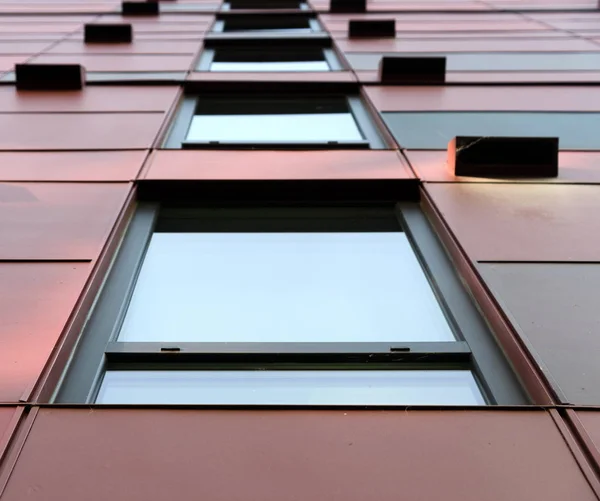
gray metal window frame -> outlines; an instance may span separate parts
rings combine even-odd
[[[331,220],[339,221],[344,232],[349,224],[372,228],[383,223],[383,219],[370,218],[369,207],[349,207],[235,208],[219,212],[221,217],[214,217],[214,210],[198,224],[201,209],[176,209],[174,218],[169,216],[169,210],[155,203],[140,203],[131,221],[83,331],[81,338],[52,400],[56,403],[93,403],[107,370],[245,370],[250,369],[285,370],[291,368],[306,370],[435,370],[466,369],[471,370],[488,405],[526,405],[529,400],[482,317],[463,285],[448,256],[418,204],[414,202],[400,202],[393,207],[388,204],[383,210],[393,216],[398,231],[404,231],[457,339],[453,342],[345,343],[193,343],[186,342],[132,343],[115,341],[125,316],[150,239],[155,230],[165,231],[164,225],[172,229],[172,219],[181,219],[183,225],[207,224],[221,227],[223,222],[233,221],[234,225],[251,223],[262,219],[257,214],[264,214],[261,224],[282,224],[314,224],[317,231],[331,231]],[[219,231],[236,231],[226,225]]]
[[[323,142],[300,142],[294,143],[278,141],[255,143],[249,143],[244,141],[236,142],[195,142],[185,140],[196,110],[198,101],[202,99],[210,99],[212,95],[204,94],[202,96],[186,95],[182,101],[176,114],[162,146],[166,149],[263,149],[372,149],[387,149],[386,144],[374,120],[358,95],[334,95],[334,97],[342,97],[346,100],[348,108],[364,138],[362,141]],[[315,93],[315,95],[298,95],[297,98],[299,102],[312,97],[323,97]],[[227,94],[218,94],[220,98]],[[281,97],[290,95],[282,94]]]
[[[243,45],[244,41],[240,39],[240,44],[239,48],[229,46],[220,48],[216,47],[205,48],[202,53],[195,68],[196,71],[212,71],[211,66],[214,60],[217,51],[222,50],[235,51],[237,50],[244,51]],[[323,59],[329,65],[329,71],[340,71],[344,70],[343,66],[332,48],[325,47],[318,49],[322,51]],[[265,43],[264,49],[268,50],[273,47],[272,44]],[[298,47],[294,47],[289,50],[302,51],[302,48]],[[310,47],[309,49],[314,49],[314,47]]]
[[[258,11],[263,10],[260,8],[255,8],[253,7],[246,9],[241,8],[237,9],[232,9],[230,2],[224,2],[221,7],[221,12],[231,12],[247,10],[253,10]],[[301,0],[298,0],[298,7],[295,9],[292,8],[292,10],[309,11],[311,10],[310,6],[305,2]],[[272,11],[274,9],[279,10],[276,7],[270,6],[264,9]],[[282,7],[280,10],[290,10],[290,7]]]
[[[217,33],[227,35],[238,36],[243,35],[249,38],[254,37],[260,37],[264,36],[264,32],[253,32],[253,30],[242,30],[230,32],[225,31],[225,24],[230,17],[226,18],[220,18],[218,17],[214,22],[210,31],[212,33]],[[317,19],[312,17],[307,17],[308,25],[312,32],[306,35],[310,36],[315,33],[322,33],[324,31]],[[266,22],[268,22],[269,17],[265,16],[260,18]],[[293,33],[294,38],[303,36],[302,34]],[[247,16],[236,16],[236,18],[241,19],[247,18]],[[278,33],[278,35],[285,35],[285,33]]]

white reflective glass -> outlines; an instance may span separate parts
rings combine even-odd
[[[282,141],[299,142],[346,141],[364,140],[353,117],[350,113],[323,113],[315,114],[216,115],[194,115],[187,136],[187,140],[194,141],[235,141],[260,142],[278,142]]]
[[[330,70],[329,66],[326,61],[282,61],[278,62],[213,62],[210,67],[210,71],[221,72],[287,72],[291,71],[298,72],[306,72],[313,71],[317,72]]]
[[[270,405],[484,405],[485,401],[472,374],[468,371],[372,371],[107,371],[96,401],[102,404],[198,404],[231,405],[255,404]]]
[[[313,29],[309,27],[303,28],[260,28],[254,29],[250,28],[230,29],[226,27],[225,32],[241,32],[264,33],[286,33],[301,34],[312,33]]]
[[[451,341],[455,338],[404,232],[342,233],[199,233],[155,233],[152,238],[119,336],[119,341],[258,342],[284,342]]]

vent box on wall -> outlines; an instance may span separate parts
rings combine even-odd
[[[548,137],[495,137],[457,136],[448,143],[448,168],[457,176],[465,176],[484,177],[488,176],[507,177],[558,177],[558,163],[559,139]]]
[[[123,1],[122,4],[122,15],[127,15],[156,16],[159,15],[159,3],[150,1],[143,2],[139,1]]]
[[[75,64],[18,64],[15,66],[16,82],[16,88],[19,90],[81,90],[85,83],[85,70],[81,65]]]
[[[335,13],[362,13],[366,12],[366,0],[330,0],[330,12]]]
[[[390,38],[388,37],[394,38],[396,34],[395,21],[393,18],[388,20],[349,20],[348,33],[349,38]]]
[[[383,57],[381,60],[379,70],[380,79],[382,83],[401,84],[440,84],[445,82],[446,64],[446,57]]]
[[[131,43],[133,36],[132,24],[86,24],[84,28],[84,39],[85,43]]]

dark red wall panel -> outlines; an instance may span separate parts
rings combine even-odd
[[[600,346],[597,292],[600,288],[600,264],[536,263],[487,263],[477,265],[487,285],[517,331],[546,373],[563,403],[582,405],[600,405],[600,365],[598,361]]]
[[[426,190],[463,248],[474,261],[600,261],[600,186],[541,184],[498,184],[468,183],[438,184],[426,184]]]
[[[555,178],[541,178],[531,179],[509,178],[471,177],[460,176],[456,177],[447,164],[447,153],[443,151],[429,151],[412,150],[403,152],[420,179],[431,182],[480,182],[485,183],[502,182],[519,183],[524,182],[547,183],[600,183],[600,153],[594,152],[559,152],[559,176]]]
[[[0,136],[0,150],[71,150],[146,149],[151,147],[164,121],[164,113],[122,113],[116,114],[92,113],[4,114],[0,113],[0,128],[3,132]]]
[[[152,156],[149,169],[144,177],[148,179],[204,179],[208,180],[275,179],[406,179],[414,177],[410,169],[397,153],[392,151],[326,151],[304,152],[242,151],[186,151],[164,150],[155,152]]]
[[[14,86],[0,87],[0,113],[63,112],[164,112],[170,109],[178,94],[179,88],[174,86],[154,87],[145,88],[142,93],[139,88],[122,86],[100,87],[87,87],[80,91],[62,91],[58,92],[40,91],[16,91]]]
[[[451,501],[511,501],[527,499],[592,501],[596,498],[550,416],[543,411],[398,411],[235,411],[96,409],[41,409],[8,482],[2,501],[32,500],[59,501],[66,499],[148,501],[192,498],[219,501],[357,500],[374,499],[381,501],[445,499]]]
[[[0,260],[75,260],[96,259],[122,208],[130,190],[129,183],[106,184],[51,183],[0,183],[0,234],[4,237],[0,241]]]
[[[85,67],[88,72],[148,72],[171,71],[185,71],[189,69],[192,63],[194,55],[157,55],[141,54],[117,55],[81,54],[77,55],[73,54],[67,55],[43,54],[32,59],[31,62],[38,64],[80,64]]]
[[[136,151],[91,151],[45,152],[0,152],[0,181],[133,181],[141,169],[147,154],[143,149]]]
[[[38,378],[64,327],[79,296],[91,270],[90,263],[20,263],[0,262],[0,318],[2,319],[0,337],[0,402],[17,402],[21,399],[27,399],[32,386]]]
[[[364,89],[379,111],[528,111],[600,111],[600,87],[536,86],[527,87],[513,86],[484,87],[480,86],[437,86],[433,87],[387,86],[369,86]]]

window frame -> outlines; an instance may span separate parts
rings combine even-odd
[[[227,93],[212,93],[199,96],[190,94],[184,96],[165,138],[161,145],[163,149],[225,149],[229,150],[242,149],[268,150],[273,149],[295,150],[342,149],[371,149],[376,150],[388,148],[384,136],[380,133],[375,121],[370,114],[361,97],[357,94],[323,93],[298,94],[276,93],[275,97],[287,98],[292,97],[300,102],[314,98],[342,98],[346,100],[347,107],[364,139],[360,141],[345,141],[337,142],[331,141],[309,142],[272,141],[266,142],[230,141],[224,142],[210,141],[196,142],[187,140],[187,135],[200,100],[205,99],[229,97]],[[242,96],[251,96],[254,94],[242,94]],[[235,93],[235,97],[241,97],[239,93]]]
[[[227,72],[214,71],[210,68],[218,51],[244,52],[246,50],[258,49],[262,48],[268,50],[272,48],[272,44],[265,43],[265,46],[244,47],[244,40],[239,39],[239,46],[222,46],[224,47],[213,46],[204,48],[196,65],[195,71],[204,71],[216,73],[225,73]],[[322,52],[323,61],[327,63],[330,68],[326,71],[319,71],[319,73],[324,73],[338,71],[342,71],[345,69],[340,61],[337,57],[333,48],[329,47],[304,47],[295,46],[287,47],[284,45],[276,49],[276,51],[287,50],[297,52],[302,52],[302,50],[312,50],[316,49]],[[258,70],[240,70],[241,73],[250,73],[254,72],[261,73],[268,73]],[[293,71],[296,73],[310,73],[311,69],[307,71]],[[258,60],[256,64],[261,64]],[[292,71],[294,70],[283,70],[286,71]]]
[[[442,342],[281,343],[121,342],[116,341],[141,269],[149,242],[159,220],[160,204],[143,202],[138,206],[122,239],[106,279],[85,325],[78,345],[52,398],[55,403],[94,403],[106,370],[204,370],[259,369],[284,370],[288,363],[301,364],[303,370],[319,369],[324,370],[427,370],[470,369],[488,405],[519,405],[530,402],[481,315],[464,287],[448,256],[418,204],[414,202],[401,202],[392,207],[388,203],[386,210],[395,217],[400,231],[405,233],[457,340]],[[288,210],[304,215],[311,210],[316,223],[321,214],[332,209],[296,206]],[[365,212],[365,207],[339,207],[344,214],[359,216]],[[280,219],[287,217],[284,208],[267,208],[268,214],[281,214]],[[238,213],[248,210],[246,206],[232,209]],[[195,207],[189,214],[197,214]]]
[[[310,33],[290,33],[273,31],[272,34],[276,34],[280,37],[290,36],[295,37],[311,37],[317,34],[324,34],[324,31],[317,18],[303,13],[299,15],[285,15],[269,13],[270,14],[248,15],[243,15],[229,14],[229,11],[226,15],[218,14],[213,24],[209,33],[225,36],[238,37],[243,36],[249,38],[268,36],[269,32],[254,31],[251,29],[244,29],[229,31],[225,31],[225,24],[232,20],[245,22],[250,24],[254,23],[258,25],[261,22],[268,22],[270,18],[274,18],[278,20],[300,18],[306,19],[308,26],[311,31]]]
[[[311,11],[311,8],[305,0],[299,0],[293,2],[290,0],[283,0],[284,3],[297,4],[297,6],[290,6],[278,7],[276,2],[268,0],[263,0],[263,2],[252,0],[256,3],[249,7],[233,8],[231,0],[227,1],[224,1],[221,7],[221,12],[253,11],[259,11],[263,10],[268,11],[283,11],[287,10],[294,11]],[[238,0],[234,0],[234,2],[245,3],[242,1]]]

